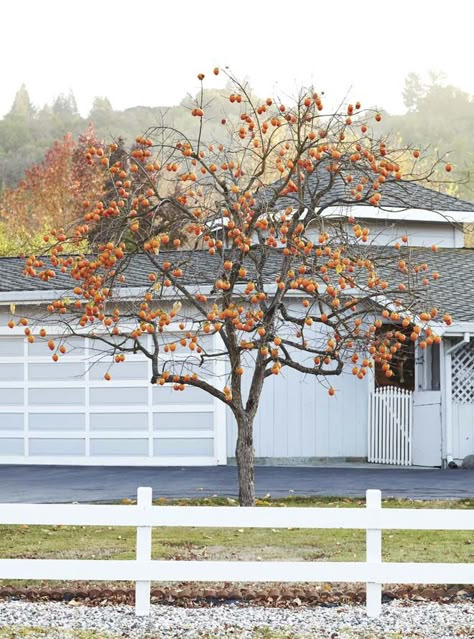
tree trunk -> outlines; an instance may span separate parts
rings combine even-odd
[[[237,418],[238,431],[238,435],[236,447],[236,458],[238,471],[239,487],[239,500],[240,506],[255,506],[255,488],[254,465],[253,432],[253,420],[244,415]]]

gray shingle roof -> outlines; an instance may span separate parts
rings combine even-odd
[[[474,211],[474,204],[433,190],[422,185],[415,181],[387,179],[378,191],[383,195],[379,205],[384,208],[420,209],[434,211],[447,211],[470,212]],[[355,182],[347,184],[341,174],[332,174],[334,183],[327,193],[323,194],[317,206],[345,205],[366,206],[370,204],[366,201],[356,201],[350,192]],[[313,198],[311,194],[316,194],[324,190],[329,185],[330,175],[323,165],[319,165],[318,169],[309,175],[305,188],[304,205],[310,209]],[[260,196],[264,201],[268,201],[275,191],[281,190],[283,181],[279,180],[272,185],[264,189]],[[284,208],[297,205],[297,198],[295,194],[290,194],[278,200],[278,208]],[[357,178],[356,173],[351,173]]]
[[[398,251],[390,247],[384,247],[365,249],[361,247],[361,251],[380,251],[382,262],[381,269],[392,270],[396,259],[402,258],[419,264],[425,262],[428,266],[427,273],[438,271],[442,277],[430,285],[430,298],[432,303],[452,314],[456,321],[474,321],[474,249],[440,249],[435,253],[428,248],[403,248]],[[71,278],[61,274],[47,283],[35,278],[25,278],[22,273],[25,262],[20,258],[0,258],[0,292],[3,298],[9,292],[61,290],[71,289],[75,284]],[[182,256],[184,274],[183,281],[189,284],[212,284],[221,265],[219,256],[210,256],[207,251],[181,251],[174,256]],[[149,259],[144,255],[135,255],[130,261],[126,274],[126,286],[148,286],[148,275],[151,269]],[[281,257],[280,251],[272,251],[271,256],[266,263],[265,274],[267,281],[273,278],[278,269]],[[248,277],[252,277],[252,267],[249,260],[248,267]],[[162,260],[167,259],[164,251],[158,258]]]

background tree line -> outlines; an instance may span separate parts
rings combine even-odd
[[[151,107],[137,106],[122,111],[114,110],[108,98],[104,97],[95,97],[91,110],[85,118],[79,114],[73,93],[58,96],[53,103],[37,108],[32,104],[26,87],[22,85],[18,91],[10,110],[0,122],[0,189],[15,187],[23,177],[27,168],[42,161],[48,151],[56,141],[69,134],[76,140],[92,123],[97,139],[108,140],[123,138],[126,143],[131,144],[136,136],[163,122],[178,129],[190,132],[189,110],[193,107],[192,97],[185,97],[179,105],[170,107]],[[221,122],[225,108],[228,112],[227,90],[205,90],[206,111],[215,120],[209,132],[216,137],[222,137]],[[233,109],[238,112],[238,103]]]

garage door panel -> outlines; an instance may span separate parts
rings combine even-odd
[[[162,413],[154,413],[153,418],[153,425],[155,430],[193,430],[212,429],[214,418],[213,412],[164,412]]]
[[[24,415],[21,413],[2,413],[0,416],[0,431],[5,430],[23,430],[24,426]]]
[[[75,357],[84,357],[85,353],[84,340],[80,338],[71,337],[64,341],[60,340],[55,340],[54,337],[47,337],[43,338],[37,337],[34,342],[28,344],[28,358],[47,357],[45,356],[51,357],[52,352],[48,345],[48,343],[52,338],[56,347],[64,344],[66,351],[62,356],[62,358]]]
[[[24,378],[24,364],[2,363],[0,366],[0,382],[5,381],[22,381]]]
[[[79,337],[72,336],[68,337],[64,343],[66,347],[66,352],[64,357],[84,357],[86,352],[84,339]]]
[[[215,350],[214,341],[214,337],[211,335],[200,334],[197,344],[204,350],[208,352]],[[168,332],[161,334],[160,339],[164,345],[165,344],[177,343],[183,338],[183,334],[179,332],[172,333]],[[188,351],[188,356],[192,354],[192,351]],[[166,352],[163,356],[166,357]],[[177,352],[179,356],[179,349]]]
[[[192,387],[188,387],[183,391],[175,391],[171,385],[167,385],[163,386],[155,385],[152,392],[153,398],[153,404],[157,405],[164,404],[207,404],[212,405],[213,400],[209,394],[198,388]]]
[[[24,455],[24,440],[19,438],[0,438],[0,454],[6,456],[20,456]]]
[[[0,340],[0,357],[22,357],[24,354],[24,338],[1,337]]]
[[[29,416],[29,429],[32,431],[68,431],[85,430],[85,414],[77,413],[31,413]]]
[[[148,398],[148,392],[146,388],[139,388],[135,387],[127,388],[111,388],[99,387],[90,389],[90,404],[93,405],[146,405]]]
[[[110,431],[148,430],[148,413],[91,413],[90,418],[90,427],[91,431],[105,430]]]
[[[190,439],[173,438],[165,439],[154,439],[154,456],[213,456],[214,441],[211,438],[207,439],[202,438]]]
[[[14,406],[19,405],[23,405],[24,401],[24,390],[19,388],[0,388],[0,406],[6,406],[10,405]]]
[[[31,406],[40,406],[49,405],[53,406],[60,405],[82,405],[85,400],[85,388],[31,388],[28,395],[28,399]]]
[[[158,365],[169,372],[171,376],[178,375],[190,375],[197,373],[200,379],[208,378],[212,377],[212,365],[208,362],[203,365],[200,355],[194,354],[187,354],[183,352],[178,352],[171,362],[169,358],[163,358]]]
[[[122,336],[107,335],[107,340],[108,344],[97,342],[90,338],[88,347],[89,353],[92,358],[99,357],[103,357],[104,353],[104,350],[111,350],[113,346],[133,350],[135,346],[135,340]],[[137,340],[145,349],[149,344],[148,335],[144,335]],[[140,352],[136,353],[141,356]]]
[[[82,439],[54,439],[50,438],[46,439],[32,438],[29,441],[29,453],[33,456],[50,456],[57,455],[61,456],[66,455],[83,456],[85,453],[85,441]]]
[[[84,363],[80,362],[65,362],[60,360],[59,362],[55,363],[56,362],[31,363],[28,368],[29,372],[29,379],[32,381],[76,381],[81,382],[84,378],[85,370]]]
[[[147,380],[148,376],[148,363],[145,361],[127,361],[114,365],[112,369],[111,368],[110,363],[103,362],[94,364],[91,368],[89,374],[91,380],[103,380],[105,374],[110,371],[113,380]]]
[[[92,456],[119,456],[124,457],[131,456],[148,456],[148,439],[92,439],[90,443],[90,452]]]

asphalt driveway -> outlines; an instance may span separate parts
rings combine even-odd
[[[235,497],[238,493],[236,466],[205,467],[163,467],[157,468],[115,467],[26,466],[0,466],[0,503],[58,503],[111,501],[135,497],[138,486],[152,486],[155,498],[161,496],[171,498],[209,496],[215,495]],[[474,498],[474,471],[458,469],[452,470],[391,468],[373,468],[365,465],[359,468],[347,467],[277,467],[263,466],[256,469],[257,496],[262,496],[269,492],[273,497],[293,495],[363,496],[366,490],[372,488],[381,489],[384,497],[402,497],[418,499]]]

